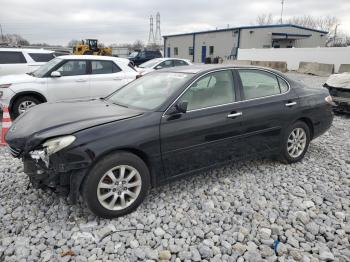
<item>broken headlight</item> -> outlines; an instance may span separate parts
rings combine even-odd
[[[76,138],[74,136],[70,135],[66,136],[64,136],[51,139],[47,140],[43,145],[47,155],[49,156],[55,153],[68,146],[74,142]]]

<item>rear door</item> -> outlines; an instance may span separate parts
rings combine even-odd
[[[91,60],[91,71],[90,84],[91,96],[92,98],[99,97],[104,97],[110,94],[127,83],[128,81],[126,78],[125,74],[119,66],[112,61],[102,60]]]
[[[58,68],[53,70],[61,73],[61,77],[55,77],[47,76],[47,83],[48,101],[57,101],[73,99],[79,99],[90,98],[90,85],[89,80],[90,76],[88,75],[87,66],[87,60],[65,60]]]
[[[221,162],[238,158],[244,148],[241,142],[241,120],[236,101],[239,100],[234,88],[237,84],[233,77],[231,70],[225,69],[206,74],[193,83],[185,93],[180,97],[178,101],[188,101],[188,108],[187,112],[176,117],[165,114],[161,122],[160,132],[161,136],[161,145],[162,155],[165,172],[168,176],[175,176],[205,167],[217,164]]]
[[[29,72],[26,59],[21,51],[0,51],[0,76],[12,74],[20,74],[24,73]]]
[[[251,155],[266,152],[275,151],[279,148],[283,133],[285,129],[296,115],[298,106],[298,97],[290,88],[286,80],[274,73],[269,71],[257,69],[239,69],[236,71],[239,78],[243,102],[240,102],[240,110],[242,113],[242,131],[245,138],[246,154]]]

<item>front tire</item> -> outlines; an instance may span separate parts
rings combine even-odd
[[[301,121],[298,121],[293,124],[287,129],[284,137],[282,143],[281,160],[286,163],[291,164],[289,163],[294,163],[302,160],[306,152],[307,152],[310,141],[310,129],[307,124]]]
[[[16,119],[19,115],[23,113],[30,108],[39,104],[42,103],[40,100],[33,96],[23,96],[16,99],[13,104],[13,108],[12,113],[11,115],[13,119]]]
[[[150,187],[150,178],[149,171],[144,161],[137,156],[127,152],[121,151],[107,156],[96,163],[85,179],[82,190],[83,197],[89,209],[96,215],[105,218],[113,218],[125,215],[135,210],[142,202],[146,196]]]

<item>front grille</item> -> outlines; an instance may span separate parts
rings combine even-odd
[[[19,157],[21,154],[21,150],[13,147],[8,146],[9,149],[13,157]]]

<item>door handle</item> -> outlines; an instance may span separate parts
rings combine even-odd
[[[88,80],[83,79],[80,79],[76,80],[76,82],[86,82]]]
[[[123,80],[123,78],[115,77],[117,78],[113,78],[113,80]]]
[[[227,115],[227,118],[234,118],[240,116],[242,116],[242,112],[238,112],[234,113],[231,113]]]
[[[289,102],[285,104],[285,106],[290,107],[291,107],[297,104],[297,102]]]

